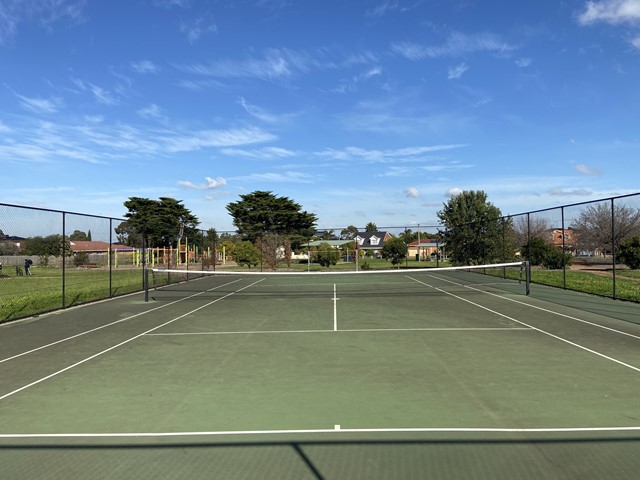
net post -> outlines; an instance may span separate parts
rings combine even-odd
[[[531,275],[530,262],[525,260],[524,264],[525,274],[525,293],[528,297],[530,295],[530,291]]]
[[[144,301],[147,302],[149,301],[149,281],[148,276],[149,278],[149,271],[147,267],[146,269],[146,265],[143,270],[144,274]]]

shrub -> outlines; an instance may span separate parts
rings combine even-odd
[[[640,236],[636,236],[626,240],[619,245],[616,256],[618,260],[626,264],[631,269],[640,269]]]

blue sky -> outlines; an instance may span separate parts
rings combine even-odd
[[[0,5],[0,202],[123,218],[123,202],[131,196],[178,198],[209,228],[234,229],[224,206],[257,189],[291,198],[319,217],[318,227],[337,228],[374,222],[380,227],[437,223],[436,212],[459,190],[484,190],[505,215],[640,191],[640,0],[449,1],[445,0],[245,0],[223,1],[171,0],[1,0]]]

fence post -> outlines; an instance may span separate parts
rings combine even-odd
[[[616,299],[616,256],[615,225],[615,202],[614,198],[611,198],[611,233],[612,255],[612,289],[613,299]]]

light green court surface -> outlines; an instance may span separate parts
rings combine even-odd
[[[393,275],[295,276],[213,276],[151,291],[148,304],[139,294],[0,326],[0,478],[143,478],[442,479],[566,479],[637,478],[640,461],[640,326],[619,318],[639,318],[640,306],[534,287],[531,296],[525,296],[519,284],[467,286],[465,281],[409,272]]]

